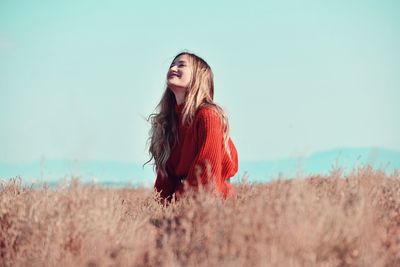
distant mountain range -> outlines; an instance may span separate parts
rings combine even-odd
[[[248,170],[249,181],[256,182],[262,182],[277,178],[279,176],[286,178],[293,178],[298,176],[302,176],[318,174],[327,174],[334,168],[341,168],[345,174],[357,167],[369,165],[376,169],[383,169],[389,173],[396,169],[400,171],[400,151],[396,151],[382,148],[343,148],[315,153],[307,157],[296,157],[279,160],[269,161],[245,161],[241,162],[239,172]]]
[[[290,178],[314,174],[327,174],[331,171],[333,167],[339,167],[346,173],[350,171],[355,167],[369,165],[376,169],[383,169],[390,173],[395,169],[400,170],[400,151],[391,150],[380,148],[343,148],[313,154],[307,157],[295,157],[278,160],[264,161],[239,161],[239,172],[230,180],[235,184],[245,177],[248,182],[266,182],[279,177]],[[150,187],[153,185],[155,176],[151,165],[146,165],[143,169],[140,164],[108,161],[82,161],[60,160],[46,160],[44,161],[39,161],[28,164],[12,164],[0,163],[0,177],[3,181],[13,177],[20,176],[24,184],[28,185],[33,184],[38,185],[42,183],[46,183],[53,186],[72,177],[78,177],[83,183],[90,182],[99,183],[106,186],[120,187],[121,186],[139,186]]]

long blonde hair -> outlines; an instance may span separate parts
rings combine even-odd
[[[175,96],[171,89],[167,86],[159,103],[155,109],[159,112],[151,114],[148,119],[151,123],[151,127],[148,140],[150,144],[149,149],[150,159],[145,164],[154,159],[154,165],[165,178],[167,176],[166,169],[166,163],[174,146],[178,142],[177,123],[191,124],[199,107],[206,106],[214,107],[220,116],[223,127],[224,135],[224,146],[230,157],[230,152],[228,144],[229,136],[229,124],[227,116],[223,109],[213,101],[214,95],[214,83],[212,70],[205,60],[192,53],[186,52],[182,52],[175,56],[173,62],[180,56],[187,55],[193,71],[192,77],[185,95],[185,103],[182,112],[182,122],[177,122],[177,118],[175,112],[176,101]]]

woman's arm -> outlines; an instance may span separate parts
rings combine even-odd
[[[160,193],[161,198],[165,200],[170,200],[176,188],[176,186],[173,182],[168,176],[166,177],[162,175],[161,171],[157,169],[157,175],[155,183],[154,188],[155,191]]]

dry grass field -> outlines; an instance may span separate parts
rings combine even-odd
[[[244,181],[237,185],[237,196],[225,201],[207,193],[200,193],[165,206],[159,204],[156,195],[147,189],[114,189],[93,185],[84,185],[75,179],[68,185],[51,188],[34,189],[21,186],[20,178],[3,181],[0,188],[0,266],[232,266],[400,266],[400,176],[398,172],[389,174],[364,167],[345,176],[337,169],[327,176],[315,176],[290,180],[279,179],[263,184],[250,184]]]

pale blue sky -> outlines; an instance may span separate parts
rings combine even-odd
[[[163,92],[166,71],[174,55],[186,48],[204,58],[214,70],[216,90],[215,100],[225,108],[230,118],[232,138],[238,149],[240,160],[268,160],[296,156],[306,156],[314,152],[343,147],[379,147],[400,150],[400,1],[248,1],[244,4],[230,1],[198,1],[194,3],[177,1],[21,1],[1,0],[0,5],[0,161],[12,163],[28,162],[41,159],[108,160],[130,162],[144,162],[148,157],[145,145],[149,128],[142,116],[147,116],[153,111]]]

